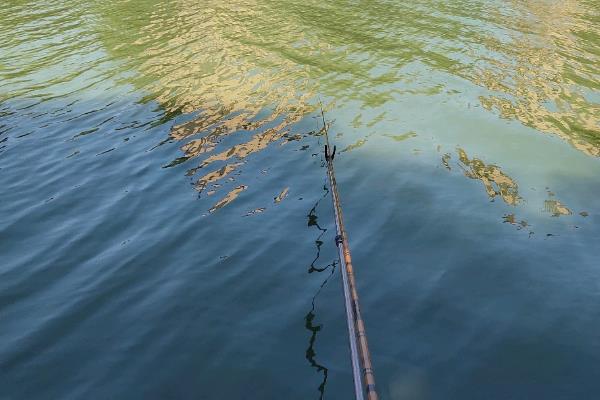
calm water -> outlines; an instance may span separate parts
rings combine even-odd
[[[0,14],[0,399],[350,399],[352,387],[340,278],[337,269],[332,212],[323,169],[318,103],[322,100],[337,150],[337,174],[380,394],[383,399],[575,399],[595,398],[600,392],[600,7],[598,0],[353,2],[129,0],[26,1],[4,0]]]

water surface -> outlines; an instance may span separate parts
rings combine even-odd
[[[332,214],[322,155],[321,101],[337,148],[336,170],[380,395],[384,399],[585,399],[600,390],[600,308],[600,178],[600,3],[596,1],[481,1],[352,2],[128,0],[93,1],[7,1],[0,13],[0,399],[86,398],[345,399],[353,395]]]

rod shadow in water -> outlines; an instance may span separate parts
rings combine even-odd
[[[336,260],[322,267],[316,266],[320,256],[321,247],[323,243],[322,238],[328,230],[321,227],[318,223],[318,218],[316,211],[319,204],[329,193],[327,186],[323,185],[324,195],[317,201],[307,215],[309,228],[315,227],[319,230],[319,234],[315,241],[316,251],[316,255],[310,264],[308,271],[309,274],[316,272],[320,273],[330,269],[330,272],[321,284],[312,298],[311,307],[310,311],[305,315],[305,328],[311,332],[308,348],[306,350],[305,356],[312,368],[323,375],[323,379],[318,388],[320,400],[324,398],[326,384],[328,377],[328,368],[318,362],[316,358],[315,345],[317,335],[323,328],[323,324],[315,323],[316,314],[315,309],[316,300],[322,290],[333,275],[336,269],[338,261]]]

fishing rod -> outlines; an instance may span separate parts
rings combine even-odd
[[[365,392],[367,400],[379,400],[375,386],[375,381],[364,323],[360,311],[358,295],[355,282],[351,257],[346,231],[343,222],[343,218],[335,176],[333,162],[336,151],[336,146],[332,151],[329,142],[328,129],[321,103],[321,110],[326,142],[324,150],[336,224],[336,235],[335,240],[339,255],[347,320],[353,375],[356,399],[363,400]]]

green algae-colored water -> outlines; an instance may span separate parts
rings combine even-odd
[[[371,1],[357,2],[229,1],[7,1],[0,10],[0,399],[112,398],[117,399],[349,399],[353,391],[332,213],[323,164],[319,101],[323,102],[332,140],[337,146],[336,171],[379,391],[382,399],[588,399],[600,391],[600,244],[600,3],[596,1]]]

